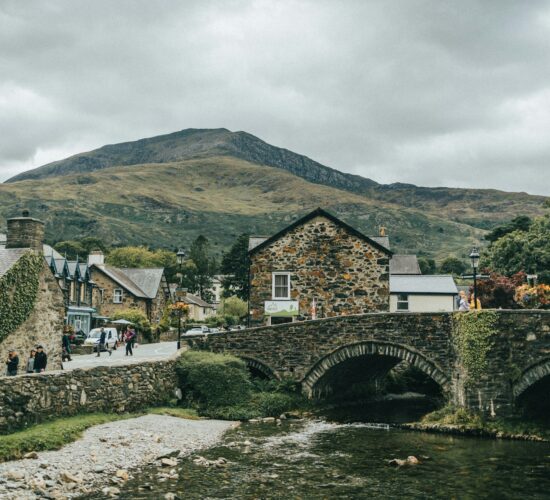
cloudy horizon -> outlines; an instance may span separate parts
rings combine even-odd
[[[0,0],[0,183],[20,172],[104,145],[134,140],[191,128],[223,128],[246,131],[271,144],[303,154],[327,166],[385,183],[402,182],[425,186],[476,187],[550,195],[550,1],[519,2],[488,0],[456,2],[415,1],[281,1],[243,0],[193,2],[128,0],[94,2],[55,0],[49,2]]]

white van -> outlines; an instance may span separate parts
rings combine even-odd
[[[105,340],[106,347],[110,349],[116,349],[118,334],[117,329],[113,327],[104,327],[105,333],[106,333]],[[93,328],[89,333],[87,337],[84,342],[84,345],[89,345],[96,346],[99,342],[101,334],[101,328]]]

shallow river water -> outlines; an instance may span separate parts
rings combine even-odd
[[[187,458],[176,467],[178,479],[160,480],[158,473],[167,471],[156,467],[147,468],[122,488],[120,498],[137,499],[162,498],[170,491],[185,499],[313,499],[354,498],[473,499],[485,498],[506,499],[550,499],[550,444],[494,440],[419,433],[392,429],[388,430],[372,429],[367,423],[338,423],[324,420],[286,421],[280,424],[245,424],[227,434],[219,446]],[[417,456],[421,463],[415,466],[391,467],[387,462],[393,458],[405,458],[410,455]],[[225,468],[207,467],[193,462],[200,455],[212,461],[222,456],[229,462]]]

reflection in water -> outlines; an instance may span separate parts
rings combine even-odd
[[[185,499],[219,499],[226,498],[253,499],[264,498],[275,499],[438,498],[541,498],[550,498],[550,445],[537,443],[487,440],[407,432],[395,429],[374,430],[361,423],[339,423],[318,420],[314,421],[285,421],[279,426],[272,424],[245,424],[227,434],[222,445],[201,453],[211,461],[223,456],[229,463],[226,467],[205,467],[193,462],[194,454],[178,466],[178,479],[162,481],[157,476],[159,469],[151,466],[123,488],[121,498],[136,499],[163,498],[165,493],[172,492]],[[415,455],[422,462],[418,465],[395,468],[388,466],[388,459],[405,457]]]

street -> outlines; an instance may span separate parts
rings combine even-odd
[[[95,352],[93,354],[75,355],[72,356],[72,361],[63,363],[63,370],[69,370],[97,366],[108,366],[142,362],[145,361],[162,359],[176,352],[177,342],[165,342],[149,344],[141,344],[133,349],[133,356],[125,356],[125,346],[123,345],[112,351],[112,356],[107,352],[102,352],[99,358]]]

